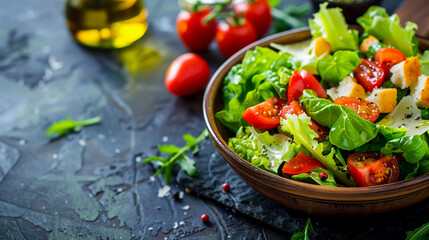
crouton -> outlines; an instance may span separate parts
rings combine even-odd
[[[404,61],[393,66],[390,71],[391,71],[392,75],[391,80],[396,86],[401,88],[404,89],[409,87],[414,84],[418,81],[418,77],[421,75],[420,62],[416,56],[412,58]]]
[[[416,105],[421,108],[429,108],[429,77],[425,76],[426,75],[421,75],[418,79],[418,81],[416,85],[411,87],[411,94],[412,98],[416,101]]]
[[[372,93],[365,99],[371,102],[374,102],[379,107],[380,111],[380,113],[388,113],[392,112],[395,108],[397,104],[397,89],[395,88],[377,88],[372,91]]]

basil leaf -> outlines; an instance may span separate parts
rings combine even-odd
[[[424,224],[421,227],[417,228],[413,231],[407,231],[406,234],[407,236],[406,240],[421,240],[428,239],[429,237],[429,222]]]
[[[317,64],[317,69],[322,79],[328,82],[339,82],[341,81],[352,72],[353,72],[360,63],[359,55],[355,52],[349,51],[336,51],[333,56],[329,54],[326,55],[319,60]]]
[[[378,130],[378,126],[364,119],[351,109],[347,107],[335,104],[325,99],[318,98],[316,93],[308,89],[303,92],[301,99],[306,112],[317,122],[323,126],[330,128],[329,139],[332,144],[344,150],[352,150],[361,146],[376,137]]]
[[[381,149],[381,153],[385,155],[389,155],[401,153],[404,157],[406,161],[413,164],[419,162],[423,157],[429,153],[429,147],[426,141],[419,135],[415,135],[413,136],[408,136],[391,140],[387,142],[387,144]]]

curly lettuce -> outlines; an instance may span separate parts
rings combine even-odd
[[[399,17],[395,14],[389,16],[384,8],[377,6],[373,6],[368,9],[366,13],[357,19],[357,21],[367,34],[371,35],[377,38],[382,41],[386,41],[402,52],[407,57],[416,55],[418,48],[418,41],[415,35],[414,31],[418,28],[416,24],[411,22],[406,22],[404,28],[401,27]]]
[[[280,166],[284,161],[288,161],[296,155],[299,151],[297,147],[290,138],[282,134],[278,134],[270,135],[268,131],[259,133],[252,127],[241,127],[237,133],[236,138],[230,138],[228,143],[229,147],[241,157],[255,166],[273,173],[277,174]]]

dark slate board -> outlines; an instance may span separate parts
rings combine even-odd
[[[243,181],[227,163],[217,151],[210,140],[206,140],[200,144],[200,152],[195,158],[197,168],[200,174],[198,178],[193,178],[180,171],[177,177],[177,182],[182,185],[208,198],[215,200],[244,214],[258,220],[263,224],[267,224],[291,234],[300,231],[304,228],[307,218],[311,219],[315,232],[314,239],[405,239],[407,231],[413,230],[418,227],[429,221],[429,199],[413,206],[397,211],[389,213],[366,217],[343,217],[331,216],[333,217],[309,215],[305,213],[286,208],[269,199],[257,192]],[[222,183],[230,183],[232,189],[229,193],[222,190]],[[334,233],[332,229],[336,230]]]

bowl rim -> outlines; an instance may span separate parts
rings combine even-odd
[[[384,192],[390,192],[389,198],[392,199],[392,194],[396,196],[402,196],[400,189],[408,189],[412,186],[416,187],[423,183],[429,184],[429,172],[423,175],[418,177],[393,183],[378,186],[362,187],[329,187],[297,181],[279,176],[256,167],[239,156],[229,148],[227,143],[220,133],[217,127],[214,112],[210,113],[209,109],[213,110],[212,106],[217,92],[223,81],[224,77],[231,67],[242,60],[247,50],[253,49],[257,46],[267,46],[273,42],[277,42],[286,36],[295,34],[304,33],[311,34],[308,26],[274,34],[259,40],[247,46],[236,53],[224,62],[213,75],[206,88],[203,100],[203,112],[205,123],[212,139],[217,146],[234,159],[234,161],[247,170],[255,172],[256,174],[270,178],[274,181],[280,182],[287,186],[318,192],[322,192],[327,195],[326,200],[332,199],[334,195],[341,194],[345,201],[356,200],[356,196],[373,196],[378,198],[382,198]],[[419,40],[424,42],[425,46],[429,46],[429,41],[421,38]],[[425,190],[423,185],[419,190]],[[212,88],[217,85],[216,91]],[[224,159],[231,165],[228,159]],[[306,197],[312,198],[310,194]],[[306,40],[305,38],[300,40]]]

